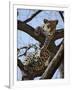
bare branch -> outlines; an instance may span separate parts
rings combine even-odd
[[[60,12],[59,10],[59,13],[64,23],[64,17],[61,10]]]
[[[23,73],[24,71],[24,75],[22,76],[22,80],[30,80],[30,77],[25,73],[24,66],[19,58],[17,61],[17,65],[20,69]],[[32,80],[32,79],[31,78],[31,80]]]
[[[27,24],[23,22],[18,20],[17,23],[17,29],[21,31],[25,32],[31,36],[36,40],[40,41],[42,44],[45,39],[45,36],[44,35],[40,35],[40,36],[35,35],[35,29]]]
[[[19,58],[17,61],[17,66],[21,69],[19,70],[24,71],[24,66]]]
[[[24,47],[18,48],[18,50],[25,49],[29,47],[25,46]]]
[[[18,58],[22,56],[26,56],[27,52],[32,46],[26,47],[26,46],[19,49],[24,49],[25,48],[26,49],[24,53],[18,56]]]
[[[31,36],[36,40],[37,40],[42,44],[43,44],[45,39],[45,35],[42,34],[38,36],[38,35],[35,34],[35,29],[31,26],[23,22],[18,20],[17,23],[17,29],[21,31],[25,32]],[[54,38],[56,38],[53,40],[58,39],[64,37],[64,29],[58,29],[57,31],[56,29],[56,34]]]
[[[56,30],[56,31],[55,35],[54,40],[61,38],[65,37],[64,36],[64,29],[60,29]]]
[[[24,21],[24,23],[26,23],[32,20],[35,16],[39,14],[42,10],[38,10],[38,11],[31,16],[31,17]]]

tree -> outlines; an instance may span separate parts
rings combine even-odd
[[[53,47],[51,47],[52,49],[56,54],[52,60],[51,61],[49,65],[46,69],[47,70],[42,71],[44,72],[42,75],[40,79],[51,79],[55,72],[57,70],[61,63],[64,59],[64,43],[63,42],[58,46],[55,45],[54,41],[56,40],[64,37],[64,29],[63,28],[61,29],[56,30],[54,38],[49,42],[49,48],[51,44]],[[44,45],[45,38],[46,38],[44,34],[38,35],[35,34],[35,30],[37,30],[28,24],[27,23],[33,20],[36,16],[42,12],[44,11],[41,10],[40,10],[36,11],[36,12],[32,14],[30,18],[28,18],[24,21],[17,20],[17,29],[23,32],[25,32],[35,39],[36,40],[40,42],[42,47],[43,43]],[[19,58],[21,56],[25,56],[28,50],[33,46],[35,46],[33,45],[31,46],[27,46],[29,47],[25,46],[20,48],[17,48],[17,50],[19,53],[21,49],[25,49],[25,52],[22,54],[16,57],[18,58],[17,63],[18,66],[22,72],[25,72],[24,67],[25,67]],[[22,80],[27,79],[34,79],[34,77],[32,78],[30,78],[30,76],[26,74],[22,79]],[[59,13],[64,23],[64,19],[63,12],[62,11],[57,12]]]

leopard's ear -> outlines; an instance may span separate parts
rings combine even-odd
[[[44,19],[44,24],[48,23],[48,20],[46,19]]]

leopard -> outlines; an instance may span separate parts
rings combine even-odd
[[[58,23],[58,20],[52,20],[44,19],[43,22],[44,20],[44,24],[42,26],[38,26],[37,29],[46,36],[45,41],[42,47],[41,46],[40,55],[39,56],[31,55],[27,57],[26,58],[23,64],[24,64],[24,69],[27,74],[29,76],[29,80],[30,78],[31,80],[35,78],[33,77],[41,76],[43,73],[45,69],[46,69],[52,58],[55,54],[51,51],[50,52],[49,41],[51,41],[51,40],[54,36],[55,35],[56,27]]]

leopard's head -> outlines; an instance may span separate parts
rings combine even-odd
[[[58,20],[50,20],[44,19],[44,23],[42,27],[45,33],[46,31],[46,34],[51,35],[53,35],[54,34],[56,29],[56,25],[58,24]]]

